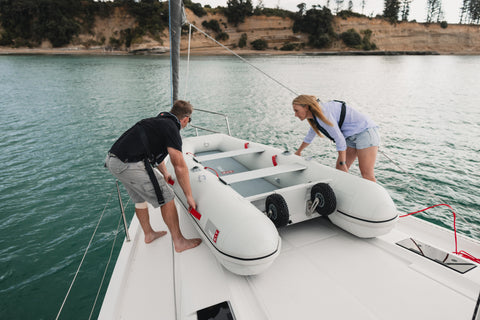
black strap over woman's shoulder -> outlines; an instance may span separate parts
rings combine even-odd
[[[323,135],[333,141],[334,141],[334,140],[329,134],[318,122],[315,116],[313,118],[317,128]]]
[[[342,104],[341,108],[341,112],[338,124],[339,128],[341,129],[345,119],[346,111],[346,103],[343,101],[337,100],[333,100]]]
[[[341,129],[345,119],[346,111],[346,103],[343,101],[337,100],[333,100],[336,102],[342,103],[340,116],[338,124],[339,128]],[[326,137],[333,141],[335,140],[328,134],[328,133],[318,122],[315,116],[313,116],[317,129]],[[319,99],[316,100],[320,103]]]

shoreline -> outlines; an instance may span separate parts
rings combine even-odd
[[[479,53],[441,53],[434,51],[430,51],[412,50],[414,51],[403,50],[387,51],[383,50],[361,51],[350,50],[336,51],[305,50],[293,51],[269,50],[238,50],[232,50],[241,56],[268,55],[273,55],[277,56],[284,55],[311,56],[338,56],[343,55],[374,56],[401,55],[479,55]],[[120,50],[116,51],[100,49],[59,48],[54,49],[52,48],[47,49],[41,48],[10,48],[0,47],[0,55],[75,55],[132,56],[146,55],[153,56],[169,56],[169,51],[161,52],[144,50],[140,51],[130,51]],[[216,49],[214,48],[191,49],[190,55],[195,56],[228,56],[233,54],[222,48]],[[181,50],[181,56],[187,55],[187,50]]]
[[[224,25],[228,37],[222,44],[237,54],[245,56],[278,56],[282,55],[301,56],[356,55],[374,56],[393,55],[460,55],[469,56],[480,55],[480,26],[454,24],[443,27],[438,24],[422,24],[411,22],[392,24],[382,19],[357,17],[342,18],[336,17],[333,25],[335,33],[339,35],[350,30],[361,32],[369,29],[371,36],[370,40],[378,50],[365,51],[348,47],[338,39],[332,42],[328,49],[318,49],[308,46],[308,34],[293,33],[293,20],[287,18],[259,16],[251,16],[238,26]],[[161,32],[155,36],[144,36],[127,48],[122,41],[119,45],[120,50],[112,50],[112,45],[104,39],[118,38],[118,33],[128,27],[133,28],[135,22],[130,17],[125,21],[125,13],[121,10],[116,10],[110,18],[96,18],[93,34],[81,34],[73,41],[63,47],[53,48],[50,41],[44,40],[36,47],[24,47],[0,46],[0,55],[94,55],[101,56],[154,55],[169,55],[169,36]],[[191,56],[227,56],[233,54],[224,48],[215,45],[204,35],[193,33],[191,37]],[[192,24],[200,25],[209,20],[227,20],[223,15],[210,12],[204,17],[200,18],[187,9],[186,13]],[[254,39],[263,39],[267,45],[267,50],[254,50],[251,44]],[[284,51],[278,49],[290,43],[295,44],[291,49],[301,43],[300,50]],[[187,36],[182,36],[181,56],[187,55]],[[248,33],[248,43],[242,48],[238,47],[240,39]]]

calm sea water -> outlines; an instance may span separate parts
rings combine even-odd
[[[164,57],[0,56],[0,238],[0,319],[54,319],[57,313],[100,216],[104,215],[85,261],[64,308],[61,319],[86,319],[90,314],[118,226],[119,212],[114,180],[102,166],[106,151],[120,134],[138,120],[168,109],[170,97],[169,59]],[[379,153],[376,169],[378,182],[388,190],[400,211],[411,212],[439,203],[450,204],[462,219],[456,221],[459,232],[480,240],[480,224],[478,217],[480,206],[480,97],[477,92],[480,56],[452,56],[320,57],[291,56],[287,57],[249,57],[249,61],[297,93],[315,94],[323,100],[340,99],[345,100],[371,116],[381,127],[383,153],[396,163]],[[233,135],[294,151],[301,142],[309,126],[293,117],[291,107],[292,93],[241,61],[228,57],[194,57],[191,62],[188,82],[181,83],[180,97],[191,101],[196,107],[228,114]],[[303,154],[333,167],[336,157],[335,146],[325,139],[317,139]],[[452,213],[441,206],[420,216],[442,227],[452,228]],[[225,131],[224,121],[197,113],[193,114],[193,123]],[[123,239],[121,231],[113,253],[114,259],[107,272],[107,282]],[[105,283],[93,313],[94,319],[98,313],[107,284]],[[193,129],[186,129],[183,136],[194,135]],[[127,209],[130,218],[134,212],[131,204]],[[356,166],[351,174],[360,175]]]

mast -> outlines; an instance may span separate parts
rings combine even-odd
[[[171,75],[171,89],[172,107],[173,105],[174,101],[178,99],[179,73],[180,43],[181,30],[182,22],[182,0],[169,0],[169,22],[170,44],[170,53]]]

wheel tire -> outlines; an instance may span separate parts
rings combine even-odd
[[[287,204],[285,200],[281,195],[277,194],[270,194],[266,199],[265,207],[266,209],[266,215],[270,218],[277,228],[283,227],[287,225],[289,221],[289,212]]]
[[[311,192],[311,198],[312,204],[317,197],[319,199],[319,203],[315,209],[319,214],[323,216],[327,216],[335,211],[336,207],[336,197],[334,192],[332,188],[328,184],[324,183],[318,183],[312,187]]]

